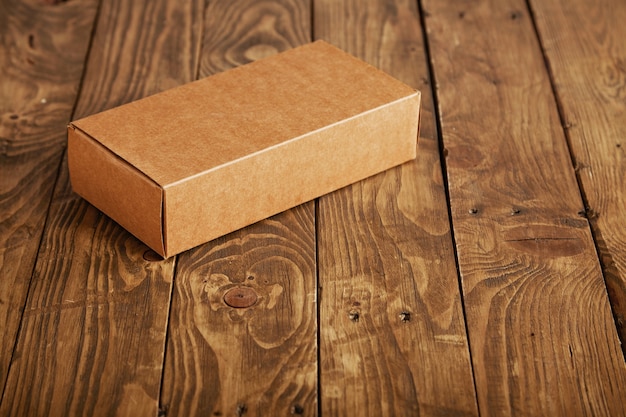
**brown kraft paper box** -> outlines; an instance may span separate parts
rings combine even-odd
[[[71,183],[75,191],[158,253],[166,258],[415,158],[419,125],[420,93],[371,66],[323,41],[318,41],[72,122],[68,127],[68,157]]]

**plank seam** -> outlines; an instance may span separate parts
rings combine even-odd
[[[619,330],[618,319],[613,307],[613,301],[606,282],[606,272],[607,268],[603,261],[594,229],[590,220],[592,209],[589,204],[588,198],[585,192],[579,170],[577,169],[577,162],[573,150],[569,129],[568,130],[569,123],[566,119],[564,110],[560,96],[556,87],[554,75],[536,22],[536,13],[531,4],[530,0],[525,1],[536,38],[539,45],[553,96],[554,97],[561,126],[564,133],[565,141],[569,154],[571,163],[574,170],[581,201],[583,205],[583,209],[579,212],[587,221],[588,226],[593,242],[596,256],[601,268],[603,281],[605,285],[605,290],[610,302],[609,303],[617,335],[620,342],[623,357],[626,362],[626,340],[622,339],[621,334]]]
[[[315,0],[311,0],[309,5],[310,7],[309,14],[310,20],[309,25],[310,23],[310,40],[316,40],[315,33]]]
[[[316,370],[316,405],[317,417],[322,415],[322,394],[321,376],[322,372],[321,365],[321,313],[320,302],[321,294],[319,264],[319,238],[320,234],[319,225],[319,198],[315,198],[313,206],[314,210],[314,228],[315,250],[314,249],[315,258],[314,262],[315,268],[315,281],[316,335],[316,359],[317,363]],[[310,0],[309,5],[309,40],[313,41],[317,40],[315,34],[315,0]]]
[[[172,281],[170,287],[170,291],[164,341],[163,350],[162,363],[157,401],[158,416],[163,416],[167,415],[169,404],[162,404],[162,396],[164,387],[168,348],[167,349],[171,335],[170,328],[170,323],[172,311],[173,300],[176,278],[178,274],[179,263],[177,262],[180,255],[175,255],[173,260],[174,264],[174,268],[172,274]],[[194,80],[200,79],[202,55],[204,40],[206,15],[210,0],[206,0],[203,5],[202,22],[198,46],[195,52],[196,56],[196,67],[194,73]]]
[[[164,386],[166,365],[166,360],[168,352],[168,348],[169,340],[171,335],[170,330],[170,322],[172,311],[173,298],[175,283],[179,265],[177,261],[179,255],[174,256],[174,267],[172,275],[172,282],[170,286],[170,291],[168,307],[168,311],[165,329],[165,334],[163,348],[162,364],[160,376],[158,396],[157,399],[157,404],[158,416],[163,416],[167,415],[168,408],[169,404],[162,404],[162,395]]]
[[[436,134],[439,151],[439,157],[443,180],[443,186],[445,194],[450,233],[457,277],[457,281],[464,320],[463,320],[468,349],[469,360],[471,369],[472,380],[474,387],[474,398],[478,415],[481,415],[480,405],[478,401],[477,384],[474,369],[473,353],[469,334],[469,328],[467,318],[463,287],[461,277],[457,246],[453,224],[453,220],[450,201],[450,195],[444,144],[443,139],[438,95],[433,64],[425,18],[428,13],[424,8],[422,4],[422,0],[416,0],[424,46],[424,50],[427,60],[429,83],[429,87],[432,93],[433,109],[435,115],[436,129]]]
[[[196,64],[196,68],[194,76],[195,81],[200,79],[202,57],[202,53],[204,46],[204,41],[205,27],[204,22],[206,22],[206,16],[209,5],[211,1],[207,0],[204,3],[204,9],[202,15],[202,24],[200,32],[200,37],[197,48],[196,53],[197,60]]]
[[[26,291],[26,295],[20,316],[20,321],[13,344],[10,357],[9,364],[7,368],[7,375],[0,391],[0,405],[5,401],[5,391],[9,380],[8,375],[10,374],[16,349],[23,329],[23,319],[25,310],[31,296],[31,290],[33,278],[38,262],[43,242],[45,238],[45,232],[49,224],[50,213],[55,192],[58,185],[62,167],[66,152],[66,146],[64,146],[61,153],[57,166],[55,178],[51,191],[42,228],[42,232],[37,247],[37,252],[31,270],[30,277]],[[92,47],[102,4],[102,0],[99,0],[97,6],[84,59],[83,60],[83,66],[74,101],[68,122],[69,123],[74,117],[81,93],[87,69],[88,60]]]
[[[73,107],[70,114],[70,119],[68,122],[74,119],[77,107],[78,107],[79,99],[81,97],[83,86],[89,63],[89,56],[90,56],[97,28],[101,12],[102,4],[102,0],[99,0],[98,3],[94,18],[94,23],[93,23],[89,41],[84,59],[84,63],[80,79],[77,90],[76,97]],[[59,177],[57,174],[57,179],[55,183],[55,187]],[[59,167],[59,173],[60,175],[60,165]]]
[[[315,280],[316,316],[316,349],[317,371],[317,382],[316,387],[317,391],[316,395],[317,399],[317,415],[322,416],[322,398],[321,394],[322,390],[321,385],[321,334],[321,311],[320,306],[321,290],[319,286],[320,281],[319,278],[319,235],[319,198],[314,199],[314,225],[315,247]]]

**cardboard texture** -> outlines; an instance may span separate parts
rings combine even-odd
[[[318,41],[70,123],[68,127],[68,158],[71,182],[75,191],[164,257],[168,257],[415,158],[419,124],[420,93],[371,66],[322,41]]]

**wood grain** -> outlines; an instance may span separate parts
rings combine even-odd
[[[415,415],[430,416],[453,415],[477,415],[477,409],[441,170],[436,126],[419,17],[414,1],[331,1],[315,1],[315,35],[339,46],[422,91],[423,101],[420,141],[416,160],[319,199],[318,218],[320,305],[321,415]]]
[[[214,241],[179,256],[171,312],[164,378],[162,405],[168,416],[210,415],[263,416],[300,414],[315,415],[317,408],[316,278],[314,204],[310,202]],[[309,3],[300,1],[240,1],[210,1],[206,14],[200,77],[205,76],[308,42],[310,29]],[[257,302],[246,308],[234,308],[227,304],[229,292],[240,288],[257,296]]]
[[[55,191],[34,274],[20,334],[0,411],[0,415],[155,415],[157,410],[174,260],[161,261],[134,237],[71,192],[65,162]],[[189,81],[198,67],[197,54],[201,25],[193,18],[202,14],[203,2],[158,3],[149,1],[132,3],[112,1],[102,5],[76,113],[81,116],[155,92],[174,83]]]
[[[291,48],[310,41],[310,1],[282,0],[235,0],[229,1],[220,0],[218,1],[209,1],[206,13],[205,33],[201,63],[200,77],[205,77]]]
[[[578,215],[583,206],[541,51],[525,2],[516,0],[496,1],[485,0],[468,3],[425,0],[426,24],[438,95],[444,144],[448,152],[447,165],[452,215],[462,281],[480,414],[484,416],[526,415],[530,416],[621,415],[626,414],[626,368],[613,322],[604,283],[587,221]]]
[[[593,4],[582,1],[559,1],[531,2],[545,55],[549,63],[574,160],[578,177],[583,189],[587,212],[599,252],[613,310],[622,343],[622,349],[626,349],[626,292],[626,164],[626,61],[626,25],[626,3],[618,0],[608,0]]]
[[[34,1],[24,2],[0,1],[0,278],[0,399],[2,394],[31,276],[63,150],[65,126],[70,119],[80,81],[98,1],[80,0],[68,4],[52,5]]]
[[[216,240],[200,248],[180,255],[170,322],[162,407],[169,415],[238,415],[254,416],[299,414],[312,415],[316,413],[316,308],[314,218],[313,204],[309,203]],[[256,295],[256,301],[243,308],[233,308],[227,304],[227,293],[242,287]]]
[[[44,234],[44,239],[23,321],[22,329],[11,367],[4,400],[0,409],[0,415],[131,415],[155,415],[157,408],[157,398],[173,265],[172,261],[150,262],[143,258],[147,248],[124,230],[77,197],[67,187],[63,190],[57,189],[51,210],[51,220]],[[59,184],[68,184],[65,168]]]

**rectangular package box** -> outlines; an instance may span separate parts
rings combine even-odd
[[[68,127],[68,159],[73,190],[164,257],[171,256],[407,161],[415,158],[419,125],[420,93],[377,69],[323,41],[318,41],[72,122]]]

